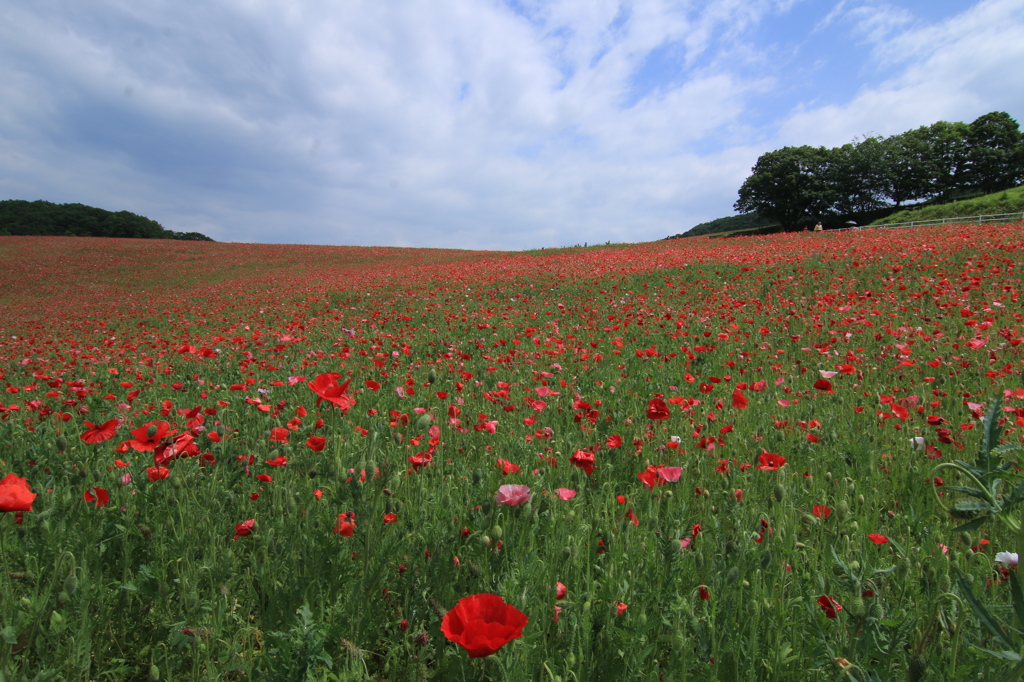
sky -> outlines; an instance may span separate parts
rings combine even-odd
[[[733,214],[738,189],[761,154],[788,145],[838,146],[869,135],[890,135],[940,120],[968,122],[990,111],[1005,111],[1024,124],[1024,0],[687,0],[101,0],[0,0],[0,199],[42,200],[137,212],[175,231],[199,231],[218,241],[514,250],[584,244],[651,241],[682,232],[703,221]]]

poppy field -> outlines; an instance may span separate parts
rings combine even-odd
[[[991,680],[1019,678],[1024,668],[1024,601],[1015,571],[1024,547],[1022,453],[1024,426],[1024,307],[1021,303],[1024,222],[620,245],[507,253],[414,249],[259,245],[50,237],[0,237],[0,680],[811,680]]]

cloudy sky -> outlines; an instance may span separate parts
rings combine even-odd
[[[172,230],[202,232],[220,241],[517,249],[574,244],[655,240],[732,212],[737,190],[760,154],[788,144],[839,145],[869,134],[891,134],[944,119],[968,121],[998,109],[1024,123],[1024,0],[680,0],[87,0],[0,0],[0,198],[76,202],[146,215]]]

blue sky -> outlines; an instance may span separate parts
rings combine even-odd
[[[787,145],[839,145],[869,134],[889,135],[940,120],[969,121],[992,110],[1024,118],[1024,1],[725,0],[692,2],[589,0],[232,0],[3,0],[0,17],[0,198],[74,202],[139,213],[177,231],[199,230],[220,241],[519,249],[588,243],[651,241],[731,213],[737,190],[760,154]]]

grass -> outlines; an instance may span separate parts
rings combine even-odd
[[[1024,184],[1017,187],[971,199],[919,208],[912,208],[897,212],[882,219],[874,221],[871,225],[877,225],[954,218],[971,218],[981,215],[992,215],[1024,212]]]

